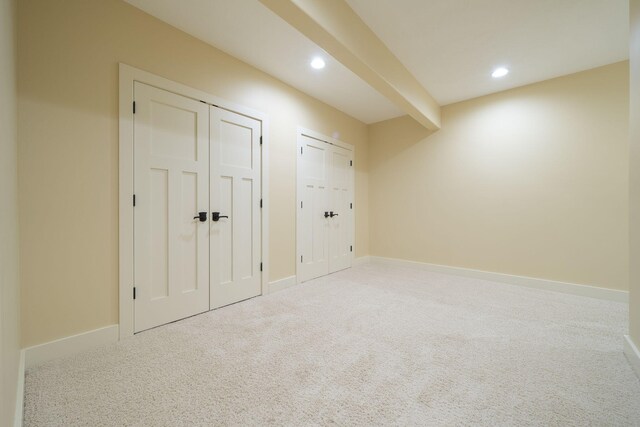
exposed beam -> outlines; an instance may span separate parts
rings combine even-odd
[[[344,0],[259,0],[267,7],[323,49],[428,129],[435,130],[440,129],[440,106],[427,91],[351,8]]]

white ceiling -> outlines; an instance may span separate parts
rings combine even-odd
[[[628,58],[628,0],[346,0],[349,4],[434,97],[439,103],[443,105],[623,60]],[[270,74],[296,88],[366,123],[372,123],[404,114],[389,101],[256,0],[124,0],[166,22]],[[320,71],[311,69],[308,62],[317,54],[327,59],[327,67]],[[489,74],[496,66],[507,66],[512,72],[503,79],[492,79]]]
[[[345,0],[441,105],[447,104],[628,59],[629,0]],[[489,74],[496,66],[505,66],[512,71],[503,79],[492,79]]]
[[[316,45],[256,0],[124,0],[165,22],[194,36],[316,98],[366,123],[371,123],[403,115],[402,111],[348,69],[328,55]],[[315,55],[323,56],[327,64],[323,70],[314,70],[308,65]]]

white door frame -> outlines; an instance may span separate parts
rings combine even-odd
[[[133,297],[134,275],[134,212],[133,202],[134,186],[134,118],[133,114],[134,86],[135,81],[207,103],[260,121],[262,133],[261,180],[263,205],[262,210],[261,245],[263,269],[261,278],[262,294],[267,290],[269,274],[268,215],[269,211],[268,184],[269,122],[266,114],[225,100],[207,93],[136,68],[120,63],[119,68],[119,335],[120,339],[132,336],[134,332],[134,304]]]
[[[302,228],[300,212],[303,187],[300,167],[301,161],[301,149],[303,145],[302,137],[305,136],[345,149],[352,152],[355,160],[355,146],[306,128],[298,126],[297,131],[296,177],[297,181],[296,186],[296,259],[295,263],[296,267],[296,283],[301,284],[300,262],[302,243],[302,235],[300,231]],[[353,205],[353,220],[351,224],[353,240],[353,250],[351,254],[351,261],[353,266],[354,256],[356,252],[355,233],[355,218],[357,206],[355,200],[355,164],[352,176],[352,185],[354,198]]]

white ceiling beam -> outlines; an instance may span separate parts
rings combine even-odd
[[[440,107],[436,101],[375,34],[349,6],[344,0],[259,0],[267,7],[385,96],[426,128],[432,130],[439,130],[441,121]]]

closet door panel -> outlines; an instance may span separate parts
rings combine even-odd
[[[209,202],[209,123],[208,106],[192,99],[136,82],[134,88],[136,111],[134,118],[134,190],[136,201],[134,212],[134,330],[137,332],[209,310],[209,265],[208,222],[200,222],[199,212],[207,213]]]
[[[306,281],[327,274],[329,263],[329,218],[324,214],[329,212],[329,197],[328,192],[331,152],[330,148],[326,143],[303,135],[299,140],[298,178],[299,194],[298,217],[298,269],[299,281]]]
[[[261,150],[260,146],[261,122],[217,107],[211,107],[210,115],[211,137],[211,190],[210,194],[212,218],[210,234],[211,252],[211,307],[215,308],[256,296],[261,294],[261,209],[260,205],[261,191]]]
[[[330,205],[334,215],[330,217],[329,238],[330,245],[329,254],[329,272],[332,273],[350,267],[352,258],[353,242],[352,228],[353,224],[353,212],[352,208],[353,192],[353,181],[352,152],[342,148],[333,146],[331,156]]]

